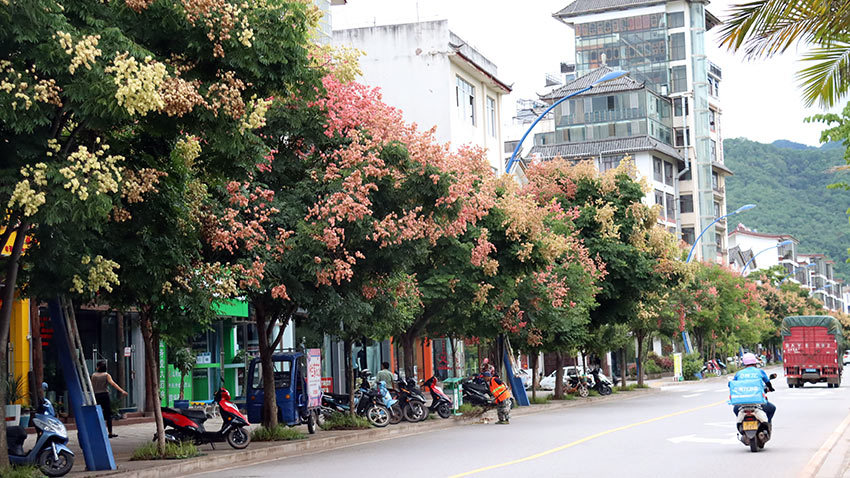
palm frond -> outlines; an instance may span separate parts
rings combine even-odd
[[[850,42],[836,40],[829,44],[814,49],[803,56],[802,62],[812,64],[798,72],[797,77],[803,90],[803,100],[809,107],[817,101],[822,108],[828,108],[836,104],[840,98],[850,89]]]

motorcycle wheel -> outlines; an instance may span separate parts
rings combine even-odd
[[[605,396],[609,395],[613,392],[612,391],[611,387],[604,383],[602,383],[599,389],[599,391],[600,395]]]
[[[315,434],[317,426],[317,422],[316,415],[313,411],[309,411],[308,416],[306,422],[309,434]]]
[[[758,452],[760,448],[758,444],[758,436],[754,437],[750,440],[750,448],[751,452]]]
[[[73,467],[74,459],[73,455],[64,450],[59,452],[58,459],[54,459],[52,448],[45,448],[39,452],[36,459],[36,463],[40,471],[45,475],[51,477],[57,477],[66,475]]]
[[[244,449],[250,444],[251,438],[250,434],[242,427],[237,427],[232,429],[227,433],[226,438],[227,443],[234,449]]]
[[[428,409],[418,402],[409,402],[404,408],[404,417],[406,421],[412,422],[416,422],[424,420],[427,416],[426,411]]]
[[[589,393],[589,391],[587,387],[583,385],[578,388],[579,397],[580,395],[583,399],[584,398],[588,397]]]
[[[444,403],[439,404],[436,410],[436,411],[441,418],[446,419],[450,417],[451,413],[451,409],[447,403],[443,402]]]
[[[390,416],[389,423],[394,425],[400,423],[404,417],[401,405],[398,402],[389,408]]]
[[[321,428],[325,423],[326,421],[326,417],[324,408],[320,409],[322,410],[315,410],[316,417],[316,421],[317,425]]]
[[[385,406],[381,405],[373,404],[366,411],[366,418],[374,427],[384,427],[389,424],[390,416],[390,411]]]

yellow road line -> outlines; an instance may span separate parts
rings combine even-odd
[[[727,399],[717,402],[649,419],[600,432],[554,448],[532,455],[522,458],[498,464],[487,466],[451,476],[448,478],[457,478],[488,471],[532,460],[573,447],[580,444],[606,435],[625,430],[642,425],[677,416],[727,403]]]

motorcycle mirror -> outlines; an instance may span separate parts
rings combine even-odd
[[[770,375],[769,377],[771,380],[777,378],[777,374],[775,373],[771,374]]]

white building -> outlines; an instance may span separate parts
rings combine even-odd
[[[749,275],[758,270],[766,270],[777,265],[781,265],[789,275],[789,279],[794,279],[797,269],[801,266],[797,252],[799,241],[789,234],[768,234],[752,230],[739,223],[735,229],[729,233],[728,240],[730,259],[730,265],[734,270],[741,271],[746,264],[750,262],[744,274]],[[780,246],[777,245],[789,240],[793,243]]]
[[[416,123],[423,131],[435,127],[437,141],[451,143],[454,148],[468,143],[486,148],[488,160],[494,172],[503,170],[501,118],[502,96],[511,92],[511,86],[499,79],[496,65],[450,30],[446,20],[366,27],[333,31],[333,44],[350,46],[366,52],[360,61],[363,72],[362,83],[381,88],[385,102],[402,110],[406,121]]]

